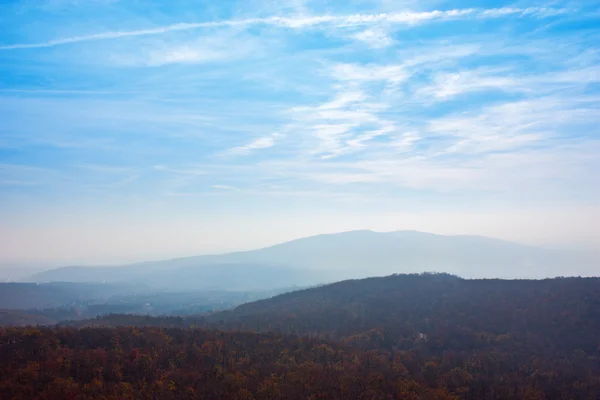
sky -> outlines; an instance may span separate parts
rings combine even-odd
[[[591,1],[295,0],[194,1],[98,0],[0,0],[0,263],[93,264],[120,263],[254,248],[313,234],[359,229],[387,231],[411,229],[447,234],[479,234],[544,246],[600,248],[600,4]]]

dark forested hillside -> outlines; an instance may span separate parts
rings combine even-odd
[[[354,335],[376,329],[384,333],[384,341],[376,345],[397,346],[426,334],[429,343],[457,334],[450,343],[445,343],[444,350],[450,347],[459,349],[472,347],[482,335],[491,338],[508,334],[514,339],[530,341],[532,346],[543,346],[547,343],[569,352],[578,348],[588,351],[596,351],[600,341],[596,333],[600,331],[600,278],[563,278],[540,280],[467,280],[444,274],[413,274],[345,281],[325,286],[285,294],[268,299],[242,305],[234,310],[214,314],[209,319],[210,323],[221,324],[233,329],[273,330],[297,334],[320,334],[348,340]]]
[[[442,377],[454,371],[468,377],[468,391],[460,395],[466,399],[498,398],[498,387],[508,380],[520,385],[530,385],[542,389],[545,398],[600,398],[600,278],[561,278],[535,281],[467,280],[448,275],[419,275],[404,275],[348,281],[287,294],[241,306],[233,311],[214,314],[207,323],[228,329],[251,329],[327,337],[363,350],[384,349],[403,352],[407,358],[406,365],[410,372],[435,386],[447,386]]]
[[[385,352],[363,353],[319,340],[268,334],[210,332],[193,329],[134,328],[92,328],[77,330],[71,328],[49,329],[13,328],[0,332],[0,399],[28,400],[103,399],[109,400],[136,399],[225,399],[229,400],[274,399],[401,399],[448,400],[457,398],[443,388],[429,388],[411,378],[398,357]]]
[[[77,324],[81,330],[69,327],[32,333],[27,329],[4,331],[0,344],[1,389],[8,393],[40,393],[45,390],[57,390],[42,399],[61,398],[56,393],[79,393],[79,399],[93,393],[117,396],[112,398],[143,398],[147,393],[166,393],[153,398],[218,398],[271,399],[304,398],[425,399],[429,398],[488,399],[599,399],[600,392],[600,278],[561,278],[537,281],[467,280],[448,275],[424,274],[353,280],[295,292],[243,305],[229,312],[221,312],[205,317],[163,317],[111,315]],[[39,386],[27,392],[17,388],[26,378]],[[139,365],[131,361],[131,352],[148,356]],[[198,331],[196,327],[229,331],[224,333]],[[138,325],[138,329],[113,328],[124,325]],[[125,396],[120,390],[129,390],[130,397]],[[78,373],[79,369],[96,372]],[[100,358],[97,348],[104,349]],[[249,331],[266,332],[252,335]],[[89,366],[95,362],[102,368]]]

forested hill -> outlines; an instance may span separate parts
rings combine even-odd
[[[370,342],[372,346],[389,346],[410,347],[416,338],[427,338],[429,350],[471,349],[489,341],[509,340],[541,349],[546,345],[566,353],[579,349],[591,353],[598,352],[600,344],[600,278],[561,278],[541,280],[468,280],[444,274],[414,274],[345,281],[320,287],[289,293],[240,306],[234,310],[215,314],[209,318],[209,324],[228,328],[330,336],[347,341]],[[370,336],[374,329],[379,333],[374,337]]]
[[[82,398],[143,398],[154,392],[155,398],[308,399],[439,399],[490,400],[523,399],[529,400],[572,399],[597,400],[600,396],[600,278],[567,278],[537,281],[467,280],[448,275],[400,275],[381,278],[346,281],[246,304],[230,312],[217,313],[207,318],[111,315],[81,324],[82,329],[8,329],[0,333],[0,398],[28,399],[42,394],[45,399]],[[136,325],[140,328],[107,328],[98,326]],[[209,333],[196,328],[204,326],[222,331]],[[261,335],[238,331],[272,331]]]

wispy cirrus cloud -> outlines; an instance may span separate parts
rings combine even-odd
[[[394,44],[394,40],[389,36],[389,34],[382,29],[366,29],[351,36],[355,39],[366,44],[370,47],[375,48],[375,49],[388,47]]]
[[[272,147],[276,144],[276,139],[282,136],[278,132],[270,135],[257,138],[244,145],[235,147],[228,150],[226,154],[235,155],[246,155],[251,153],[252,151],[257,150],[266,149]]]
[[[509,102],[484,108],[481,112],[473,115],[449,116],[431,121],[427,127],[427,131],[450,136],[455,138],[445,152],[457,152],[469,154],[505,150],[518,149],[536,143],[549,145],[552,141],[570,134],[569,127],[580,126],[585,126],[588,134],[597,135],[600,131],[596,126],[600,119],[597,115],[600,111],[595,98],[571,98],[541,97],[535,99]]]
[[[442,72],[433,77],[433,82],[429,85],[419,89],[417,95],[433,98],[438,101],[447,100],[464,93],[491,90],[496,90],[509,92],[518,91],[525,91],[530,90],[518,78],[511,76],[510,71],[505,70],[499,71],[490,70],[472,69],[474,70],[451,72]]]
[[[256,55],[262,51],[262,46],[257,40],[251,37],[232,34],[225,32],[216,32],[211,35],[188,41],[162,42],[141,46],[135,49],[119,50],[109,53],[108,58],[113,66],[138,66],[157,67],[174,64],[195,64],[224,62]]]
[[[112,31],[50,40],[44,42],[11,44],[0,45],[0,50],[13,50],[52,47],[83,42],[106,40],[138,36],[158,35],[173,32],[189,31],[206,28],[217,28],[226,27],[235,28],[262,25],[293,29],[300,29],[324,26],[349,27],[363,26],[382,23],[411,25],[431,21],[466,18],[471,16],[477,18],[495,18],[510,15],[533,16],[539,18],[549,17],[566,13],[566,9],[552,9],[531,7],[529,8],[506,8],[482,10],[469,8],[467,9],[439,10],[419,12],[406,12],[371,14],[331,15],[288,17],[279,17],[253,18],[234,20],[224,20],[188,23],[181,23],[145,29],[133,30]]]
[[[335,79],[346,82],[352,82],[359,83],[371,81],[385,81],[391,83],[398,83],[404,81],[408,76],[403,65],[379,65],[373,64],[369,65],[353,64],[337,64],[332,67],[332,75]]]

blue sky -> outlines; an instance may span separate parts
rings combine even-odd
[[[600,245],[600,6],[588,1],[274,1],[25,0],[0,2],[0,206],[0,261],[116,262],[255,247],[314,233],[363,228],[383,230],[415,229],[446,233],[478,233],[539,244]]]

